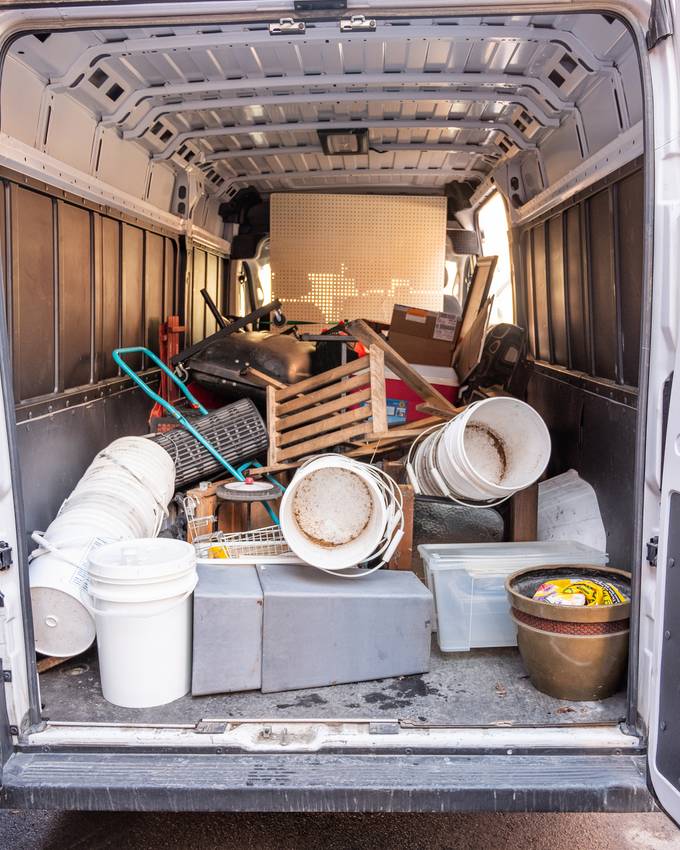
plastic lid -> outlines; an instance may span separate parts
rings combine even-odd
[[[196,554],[192,545],[184,541],[166,538],[146,538],[112,543],[104,545],[92,552],[89,558],[89,573],[99,579],[121,582],[171,578],[196,567]]]

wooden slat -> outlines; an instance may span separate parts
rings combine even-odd
[[[268,451],[267,456],[268,466],[277,463],[276,450],[276,432],[275,428],[276,422],[276,416],[275,412],[276,406],[276,396],[277,390],[270,386],[266,386],[266,422],[268,434]]]
[[[340,429],[346,425],[369,418],[373,412],[370,404],[365,404],[339,415],[328,417],[324,420],[307,425],[300,428],[277,435],[277,447],[283,447],[313,436]],[[367,425],[368,430],[371,425]]]
[[[282,472],[291,471],[300,465],[301,461],[292,461],[288,463],[278,463],[261,467],[256,467],[250,468],[247,472],[248,475],[254,478],[269,474],[274,474]]]
[[[389,569],[406,570],[412,570],[413,542],[414,516],[415,494],[412,486],[408,484],[399,485],[403,500],[404,534],[391,561],[389,563]]]
[[[367,433],[363,439],[366,442],[374,443],[381,440],[414,439],[420,433],[426,429],[425,427],[419,428],[398,427],[375,433]]]
[[[366,369],[368,364],[363,357],[342,365],[318,375],[316,375],[277,391],[276,398],[277,402],[281,402],[300,394],[317,389],[330,383],[352,374],[362,369]]]
[[[278,461],[281,462],[296,457],[300,457],[304,455],[317,453],[322,450],[348,441],[352,438],[364,433],[369,426],[367,421],[359,424],[348,427],[336,432],[304,442],[278,452]]]
[[[444,410],[437,406],[425,402],[415,406],[418,412],[430,414],[439,419],[451,419],[465,410],[465,407],[452,408],[453,410],[448,409]]]
[[[514,494],[510,501],[510,540],[516,542],[535,541],[537,537],[538,505],[538,483]]]
[[[37,661],[37,672],[40,674],[47,672],[47,671],[72,660],[76,656],[60,657],[48,656]]]
[[[455,410],[448,400],[426,380],[397,352],[380,335],[375,332],[362,320],[356,320],[349,323],[347,327],[351,334],[367,346],[375,345],[383,351],[386,365],[394,372],[415,392],[426,402],[430,402],[443,410]]]
[[[283,389],[289,386],[251,366],[248,366],[241,374],[249,377],[253,377],[265,384],[265,385],[273,387],[275,389]]]
[[[386,395],[384,369],[384,355],[381,349],[374,345],[369,348],[369,364],[371,403],[373,412],[372,429],[375,432],[385,431],[388,427],[386,405]]]
[[[347,392],[353,391],[365,386],[368,382],[368,369],[365,374],[359,374],[333,384],[315,392],[276,405],[276,412],[279,416],[293,412],[322,402]]]
[[[322,405],[318,405],[286,417],[276,417],[276,430],[280,433],[302,424],[306,424],[315,420],[321,419],[342,409],[354,406],[371,399],[371,389],[366,389],[346,395]]]

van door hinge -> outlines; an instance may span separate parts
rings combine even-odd
[[[306,30],[306,24],[302,21],[297,21],[292,18],[281,18],[279,22],[270,24],[269,29],[270,35],[279,35],[304,34]]]
[[[4,571],[10,568],[13,563],[13,550],[6,541],[0,541],[0,571]]]
[[[354,15],[349,18],[340,19],[340,28],[342,32],[355,31],[363,32],[368,31],[375,31],[377,26],[376,20],[367,18],[364,15],[360,14],[358,15]]]
[[[659,537],[654,535],[647,543],[646,550],[646,558],[649,564],[655,567],[657,566],[658,547]]]

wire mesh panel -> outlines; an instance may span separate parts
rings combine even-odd
[[[389,323],[394,303],[400,303],[436,310],[442,310],[443,297],[446,225],[446,199],[442,197],[339,195],[281,193],[271,196],[271,261],[273,294],[284,301],[290,318],[326,326],[345,318],[360,317]]]
[[[255,458],[267,449],[268,441],[266,426],[251,399],[242,399],[234,403],[197,418],[192,423],[196,429],[229,463],[234,464]],[[222,465],[190,433],[179,427],[152,438],[170,454],[176,466],[176,487],[180,488],[195,481],[209,479],[222,469]]]
[[[199,558],[232,559],[257,559],[291,555],[291,551],[278,526],[271,526],[250,531],[230,534],[219,532],[199,536],[193,542]]]

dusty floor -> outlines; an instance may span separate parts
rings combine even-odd
[[[556,700],[539,692],[531,685],[516,648],[481,650],[452,654],[441,654],[435,644],[431,656],[431,666],[428,674],[271,694],[253,692],[194,698],[187,696],[167,705],[151,709],[121,709],[103,700],[100,687],[96,652],[92,651],[41,676],[41,692],[45,716],[54,721],[143,722],[178,723],[196,722],[205,717],[333,717],[338,718],[397,717],[423,723],[488,724],[500,723],[549,724],[596,722],[615,722],[625,716],[625,692],[598,702],[573,702]]]
[[[19,850],[101,850],[106,847],[121,850],[249,850],[319,850],[494,850],[680,850],[680,832],[663,814],[603,815],[319,815],[200,815],[63,813],[37,812],[0,812],[0,847]]]

